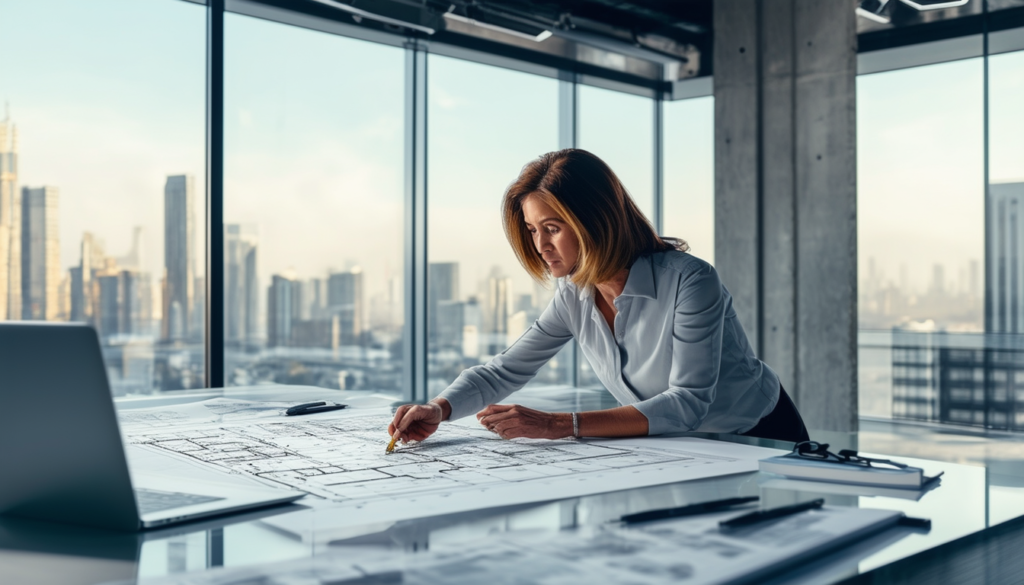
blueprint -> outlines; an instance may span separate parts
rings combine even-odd
[[[294,404],[281,402],[260,402],[228,398],[216,398],[207,400],[168,407],[163,407],[123,410],[118,412],[119,422],[127,434],[145,429],[157,429],[183,425],[207,424],[240,421],[256,418],[283,417],[283,411]]]
[[[287,585],[338,585],[364,583],[398,583],[474,585],[484,582],[494,585],[602,583],[628,585],[660,584],[668,582],[698,585],[761,582],[774,572],[892,528],[902,514],[898,511],[834,507],[823,507],[735,532],[721,532],[718,521],[744,511],[735,511],[628,526],[608,524],[561,531],[514,531],[461,542],[432,542],[425,552],[396,551],[392,549],[332,547],[330,554],[278,564],[213,571],[141,581],[142,585]]]
[[[503,506],[518,505],[675,482],[756,471],[759,459],[779,454],[778,450],[690,438],[641,438],[614,440],[504,440],[469,420],[444,425],[426,441],[399,446],[393,454],[386,454],[387,426],[393,416],[388,409],[353,409],[296,417],[279,416],[279,406],[261,410],[258,403],[205,406],[188,405],[149,410],[145,417],[121,422],[133,453],[151,453],[208,474],[214,470],[270,486],[301,490],[310,495],[299,502],[315,509],[276,516],[265,521],[304,540],[328,542],[349,535],[354,527]]]
[[[497,485],[639,467],[667,468],[680,472],[689,467],[731,462],[735,459],[652,446],[620,446],[610,442],[599,444],[568,440],[503,440],[482,428],[449,425],[428,441],[398,447],[394,453],[385,453],[389,413],[328,420],[291,419],[272,422],[260,420],[237,426],[219,425],[206,428],[134,433],[130,439],[131,444],[148,446],[200,462],[335,501],[394,498],[411,492],[420,495],[435,491],[451,492],[473,487]]]

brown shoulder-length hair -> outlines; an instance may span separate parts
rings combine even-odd
[[[639,256],[675,249],[685,251],[689,248],[683,240],[660,237],[639,209],[611,168],[592,153],[579,149],[565,149],[545,154],[524,166],[519,176],[507,189],[503,201],[503,222],[506,235],[521,264],[537,281],[546,281],[551,271],[534,246],[532,235],[527,228],[522,208],[523,201],[529,196],[535,196],[555,210],[573,231],[579,242],[579,257],[570,279],[581,288],[608,281],[623,269],[629,268]]]

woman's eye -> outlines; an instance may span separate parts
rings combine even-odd
[[[548,231],[549,234],[553,235],[558,233],[560,229],[556,228],[549,228]]]

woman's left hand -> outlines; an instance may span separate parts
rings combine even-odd
[[[520,405],[499,405],[495,404],[487,407],[477,414],[477,418],[483,426],[505,439],[509,439],[522,437],[529,438],[557,439],[572,436],[573,432],[571,415],[567,413],[550,413],[527,408]]]

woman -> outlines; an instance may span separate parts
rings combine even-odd
[[[754,356],[732,306],[731,297],[711,265],[687,253],[685,241],[659,237],[610,168],[595,155],[575,148],[549,153],[526,165],[504,195],[503,214],[505,233],[523,267],[536,279],[559,278],[557,294],[541,316],[514,344],[486,364],[466,369],[446,390],[428,404],[399,407],[388,432],[405,441],[426,439],[443,422],[476,413],[480,423],[503,438],[623,437],[690,431],[739,433],[797,442],[808,438],[803,422],[773,371]],[[573,337],[602,382],[622,406],[605,410],[574,413],[548,413],[516,405],[495,405],[525,384]]]

